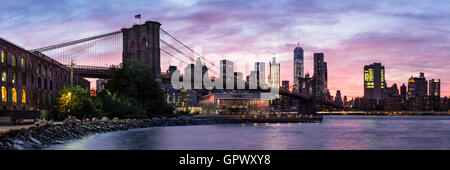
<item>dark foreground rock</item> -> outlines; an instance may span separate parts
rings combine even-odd
[[[56,124],[52,121],[40,121],[36,123],[36,127],[31,127],[27,129],[23,128],[18,130],[11,130],[4,133],[0,133],[0,150],[21,150],[25,149],[29,150],[36,149],[42,149],[50,145],[63,143],[69,140],[78,139],[91,134],[139,128],[145,128],[157,126],[169,126],[192,125],[206,124],[221,123],[219,122],[205,122],[196,120],[189,117],[165,118],[167,117],[147,119],[119,119],[115,118],[111,120],[107,118],[98,119],[97,118],[81,120],[74,118],[65,119],[62,124]]]

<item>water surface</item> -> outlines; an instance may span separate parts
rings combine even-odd
[[[178,149],[189,150],[205,150],[209,149],[228,150],[304,150],[353,149],[450,149],[450,117],[440,116],[325,116],[322,123],[246,124],[233,124],[186,126],[156,127],[91,135],[87,137],[64,144],[54,145],[47,149],[66,150],[174,150]]]

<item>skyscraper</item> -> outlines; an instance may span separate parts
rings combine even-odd
[[[234,63],[232,61],[226,60],[220,60],[220,77],[224,79],[225,81],[227,77],[229,79],[233,78],[234,70]]]
[[[374,63],[370,65],[366,65],[364,68],[364,97],[367,98],[371,99],[375,99],[378,101],[377,102],[385,97],[386,84],[385,77],[385,70],[384,66],[381,65],[381,63]]]
[[[294,50],[294,78],[293,76],[294,84],[294,92],[301,92],[300,82],[300,78],[303,78],[304,72],[304,52],[302,48],[298,45]]]
[[[255,63],[256,79],[257,85],[260,87],[266,87],[264,86],[265,84],[265,63],[263,62],[257,62]]]
[[[434,96],[440,97],[440,79],[433,79],[429,80],[429,95]]]
[[[427,83],[424,73],[420,72],[420,77],[413,77],[411,76],[408,82],[408,92],[407,97],[410,98],[418,97],[422,97],[427,95]]]
[[[270,64],[270,76],[269,74],[270,86],[272,88],[279,88],[280,84],[280,63],[278,63],[277,64],[275,56],[274,58],[273,56],[272,61]]]
[[[315,94],[317,97],[324,98],[328,96],[327,93],[328,92],[327,85],[327,65],[325,61],[324,63],[324,53],[314,53],[314,75],[313,77],[315,81],[315,88],[316,86]]]

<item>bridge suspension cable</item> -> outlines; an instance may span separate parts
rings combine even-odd
[[[122,33],[122,31],[115,31],[117,32],[113,32],[96,36],[91,37],[77,40],[73,41],[71,41],[59,44],[49,46],[36,49],[30,50],[30,52],[35,52],[37,51],[42,52],[65,47],[81,43],[98,39],[109,36],[117,34]]]
[[[176,38],[163,29],[161,27],[160,30],[166,34],[177,42],[179,43],[190,51],[194,53],[196,55],[200,57],[207,62],[213,66],[217,68],[220,68],[217,66],[212,62],[208,60],[203,56],[194,51],[193,49],[186,45]]]

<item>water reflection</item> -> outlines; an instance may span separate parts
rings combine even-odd
[[[425,117],[421,116],[387,117],[338,116],[327,116],[322,123],[305,123],[245,124],[235,124],[167,127],[158,127],[93,135],[88,137],[65,144],[51,146],[49,149],[94,149],[117,150],[156,150],[161,149],[165,150],[180,149],[194,150],[217,149],[248,149],[252,150],[267,149],[286,149],[290,150],[307,149],[450,149],[450,117]]]

